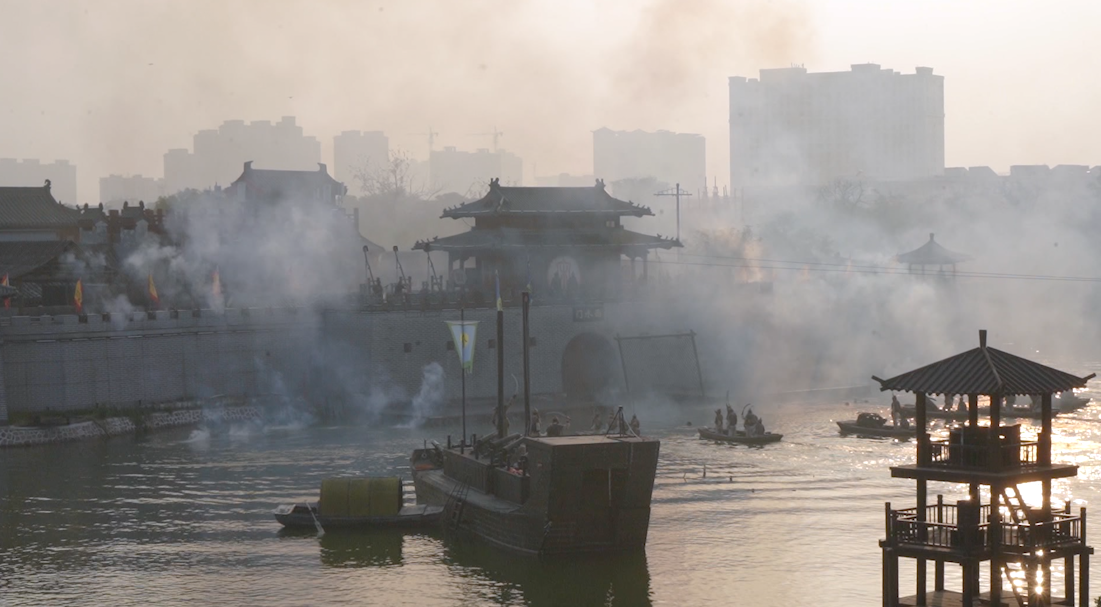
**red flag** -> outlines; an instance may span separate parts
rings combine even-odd
[[[151,272],[148,276],[148,290],[150,299],[154,306],[154,307],[159,308],[160,306],[160,302],[153,278]]]
[[[79,278],[75,286],[74,298],[74,302],[77,314],[83,314],[83,303],[82,282]]]

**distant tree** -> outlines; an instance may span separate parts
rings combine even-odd
[[[854,179],[840,177],[819,188],[818,197],[820,201],[845,211],[851,211],[858,210],[866,206],[865,196],[866,190],[864,182],[858,178]]]
[[[391,151],[387,161],[381,165],[368,163],[354,171],[353,179],[359,184],[362,195],[367,198],[378,198],[396,202],[412,199],[429,200],[440,191],[431,185],[428,180],[416,174],[414,160],[404,150],[396,149]]]

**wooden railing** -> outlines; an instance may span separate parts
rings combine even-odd
[[[900,545],[959,550],[966,552],[991,548],[990,505],[982,505],[972,519],[976,524],[960,524],[960,511],[955,504],[937,504],[926,507],[925,520],[919,520],[917,508],[894,510],[887,508],[888,541]],[[997,526],[1000,545],[1005,552],[1019,554],[1031,553],[1037,550],[1084,544],[1086,513],[1084,507],[1078,515],[1070,514],[1068,505],[1067,511],[1052,513],[1052,520],[1030,524],[1026,523],[999,522]]]
[[[988,445],[951,444],[947,441],[929,441],[932,465],[945,467],[971,469],[991,469],[992,447]],[[999,469],[1027,466],[1039,465],[1039,442],[1013,442],[1003,443],[997,447],[999,451]]]

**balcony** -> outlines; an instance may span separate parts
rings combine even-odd
[[[1015,442],[1003,441],[997,448],[997,461],[995,461],[995,451],[987,444],[965,444],[953,442],[951,436],[948,440],[930,441],[931,465],[936,466],[963,469],[986,470],[1001,470],[1040,465],[1039,452],[1040,445],[1039,441],[1023,442],[1019,441]]]
[[[887,543],[909,552],[928,552],[942,557],[988,557],[992,547],[992,537],[998,537],[1000,550],[1004,554],[1022,555],[1069,550],[1073,552],[1085,546],[1085,510],[1076,516],[1070,513],[1069,506],[1062,512],[1053,512],[1050,520],[1032,524],[1004,521],[997,524],[998,532],[992,534],[990,521],[991,508],[989,504],[975,508],[962,501],[963,507],[951,504],[939,504],[926,507],[925,520],[918,520],[918,508],[887,510]]]

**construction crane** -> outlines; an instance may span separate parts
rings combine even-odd
[[[498,150],[498,146],[499,138],[503,137],[504,133],[497,130],[496,126],[494,126],[492,132],[484,133],[468,134],[468,136],[492,136],[493,150],[495,152],[499,151]]]
[[[410,135],[418,136],[427,137],[429,149],[430,155],[434,149],[434,145],[435,139],[440,133],[434,131],[429,125],[427,133],[414,133]]]

